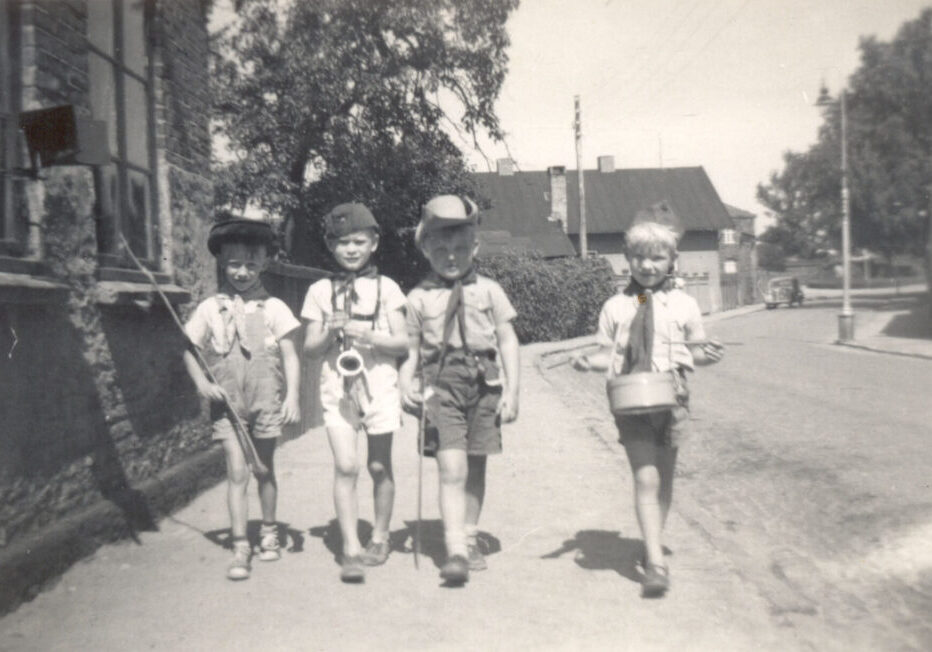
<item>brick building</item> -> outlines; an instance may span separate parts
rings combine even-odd
[[[121,248],[119,234],[158,276],[168,297],[181,304],[215,290],[215,267],[204,245],[211,215],[207,5],[200,0],[68,0],[50,1],[0,0],[0,321],[0,612],[19,599],[25,587],[91,551],[98,541],[153,526],[155,515],[197,488],[189,482],[166,481],[183,472],[213,480],[222,472],[221,460],[212,452],[203,410],[181,364],[182,339],[165,309],[155,302],[142,274],[132,268]],[[79,134],[77,146],[44,151],[36,178],[22,124],[37,118],[40,137],[65,134],[72,112]],[[83,155],[103,150],[105,159],[94,165],[80,164]],[[67,105],[55,119],[30,111]]]

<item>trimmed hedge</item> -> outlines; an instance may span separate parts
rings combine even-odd
[[[598,315],[604,302],[616,292],[614,273],[608,262],[600,256],[586,259],[571,258],[545,259],[533,254],[511,253],[479,258],[479,272],[500,282],[518,313],[514,328],[521,343],[561,340],[594,333],[597,326]]]

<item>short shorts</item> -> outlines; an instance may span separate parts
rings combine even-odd
[[[283,418],[281,412],[281,402],[276,404],[262,407],[244,413],[239,410],[238,415],[249,434],[256,439],[268,439],[280,437],[282,433]],[[222,403],[211,402],[212,440],[224,440],[236,437],[233,426]]]
[[[440,377],[436,377],[437,363],[429,364],[425,370],[428,379],[435,377],[432,383],[433,393],[426,402],[427,414],[427,424],[425,430],[425,455],[431,456],[438,450],[456,449],[464,450],[470,455],[486,455],[502,453],[501,419],[499,412],[499,405],[502,395],[502,385],[493,383],[498,380],[498,368],[490,356],[482,356],[479,363],[472,354],[461,350],[452,350],[447,353]],[[485,368],[480,372],[480,364]]]

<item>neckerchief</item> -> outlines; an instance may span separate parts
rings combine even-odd
[[[331,280],[333,288],[332,295],[332,308],[336,312],[336,298],[339,294],[343,294],[343,311],[350,315],[353,306],[359,299],[355,286],[356,279],[361,278],[378,278],[378,270],[376,266],[370,263],[359,270],[353,271],[343,271],[333,274]]]
[[[465,305],[462,286],[477,283],[477,272],[473,266],[461,277],[453,280],[443,278],[433,271],[421,284],[422,288],[429,289],[449,288],[451,291],[444,314],[443,339],[440,354],[440,367],[442,368],[453,330],[455,321],[459,323],[459,329],[463,350],[469,350],[466,338],[465,321]]]
[[[673,276],[668,276],[663,282],[651,288],[645,288],[632,277],[628,285],[623,292],[626,296],[638,296],[638,307],[629,329],[629,339],[625,348],[621,373],[625,374],[652,370],[652,353],[654,338],[654,325],[653,296],[655,292],[664,292],[673,288]]]
[[[250,352],[246,326],[245,305],[246,301],[263,301],[269,296],[265,288],[260,285],[244,293],[240,293],[226,289],[215,296],[220,308],[220,315],[223,322],[223,341],[220,352],[225,355],[232,350],[234,342],[238,341],[240,348],[246,352]]]

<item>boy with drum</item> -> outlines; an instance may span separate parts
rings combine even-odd
[[[706,340],[697,301],[674,285],[673,269],[677,254],[678,233],[673,226],[652,221],[643,221],[633,225],[626,233],[626,254],[631,270],[631,281],[627,287],[604,304],[600,315],[597,336],[601,349],[595,353],[574,357],[573,364],[577,369],[607,371],[608,378],[639,372],[669,372],[674,385],[677,405],[671,409],[639,414],[615,414],[620,442],[624,445],[634,477],[635,507],[645,547],[643,596],[660,598],[669,588],[669,571],[664,562],[661,534],[671,505],[673,479],[678,448],[687,435],[689,418],[686,373],[698,365],[712,364],[721,360],[725,349],[718,341]]]

